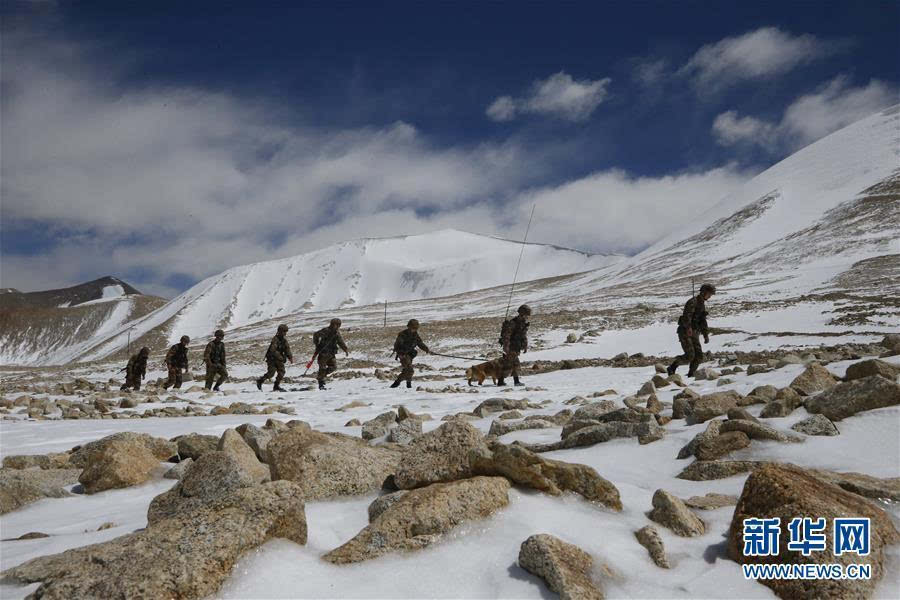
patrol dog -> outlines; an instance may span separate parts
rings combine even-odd
[[[497,381],[501,376],[501,368],[498,361],[489,361],[469,367],[466,371],[466,375],[469,386],[472,386],[472,381],[477,380],[479,385],[483,385],[484,380],[489,376],[495,385]]]

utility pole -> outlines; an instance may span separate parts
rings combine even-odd
[[[387,307],[387,305],[388,303],[386,299],[384,305],[384,320],[383,327],[386,328]]]
[[[131,355],[130,354],[130,337],[132,328],[129,328],[128,332],[127,345],[127,354]]]

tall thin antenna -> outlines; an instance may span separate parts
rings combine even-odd
[[[511,287],[510,294],[506,311],[505,319],[508,319],[508,316],[515,286],[522,258],[527,240],[536,206],[536,202],[533,206],[527,226],[516,268],[513,281]]]

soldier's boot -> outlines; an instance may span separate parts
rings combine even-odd
[[[409,380],[406,380],[406,387],[409,389],[411,389],[411,380],[407,379]]]
[[[514,386],[524,386],[524,384],[520,381],[518,376],[516,375],[513,376],[514,380]]]
[[[263,380],[262,378],[258,378],[257,380],[256,378],[256,386],[258,389],[258,390],[262,391],[262,386]]]
[[[281,388],[279,383],[275,383],[273,386],[273,392],[279,392],[284,391],[283,388]]]
[[[120,387],[120,391],[124,391],[128,389],[128,384],[124,384]]]
[[[318,383],[318,389],[321,390],[325,390],[327,389],[324,380],[319,380]]]
[[[220,384],[217,383],[212,389],[217,392],[220,391]]]
[[[391,385],[390,388],[397,388],[399,387],[401,382],[401,378],[398,377]]]
[[[497,382],[496,386],[505,386],[505,380],[504,378],[500,378]]]
[[[678,361],[674,361],[669,367],[668,366],[666,371],[669,376],[672,376],[676,372],[678,365],[679,367]]]

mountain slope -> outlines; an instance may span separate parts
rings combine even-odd
[[[88,302],[112,299],[127,295],[141,295],[139,291],[125,282],[111,276],[107,276],[102,278],[67,288],[33,292],[23,292],[10,288],[0,291],[0,310],[11,309],[32,309],[75,306]]]

